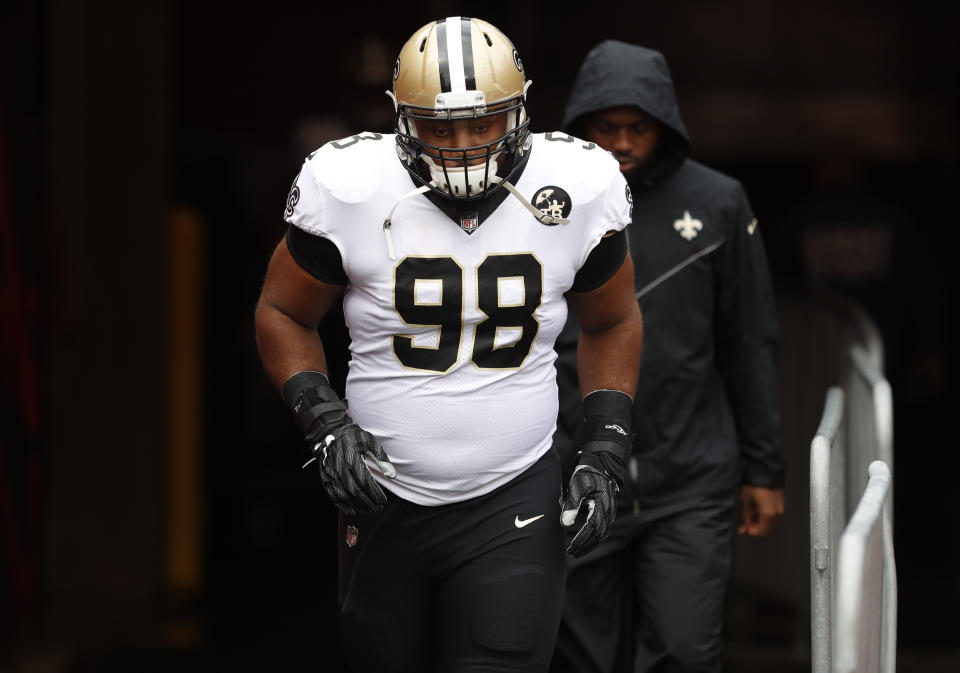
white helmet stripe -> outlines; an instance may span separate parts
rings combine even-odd
[[[465,28],[469,31],[470,27],[469,21],[461,21],[461,17],[448,17],[445,21],[446,50],[448,59],[450,91],[466,91],[463,50],[464,42],[461,31]],[[438,39],[444,36],[438,34]],[[469,32],[466,37],[469,41]]]

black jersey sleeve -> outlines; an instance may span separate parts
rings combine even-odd
[[[598,288],[613,276],[623,263],[627,253],[627,241],[625,231],[621,230],[601,239],[599,243],[593,248],[583,265],[577,273],[570,291],[575,292],[587,292]]]
[[[344,285],[348,284],[348,278],[343,266],[341,254],[336,245],[330,240],[324,237],[311,234],[291,224],[287,229],[286,238],[287,246],[294,260],[305,270],[318,280],[329,284]]]

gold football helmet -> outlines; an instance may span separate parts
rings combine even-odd
[[[525,77],[523,65],[511,41],[490,23],[475,18],[449,17],[428,24],[417,30],[402,48],[394,67],[392,92],[388,92],[395,104],[395,129],[400,159],[417,184],[425,185],[446,197],[459,200],[470,200],[484,197],[519,170],[529,155],[529,120],[525,104],[526,91],[530,83]],[[445,121],[451,128],[458,120],[487,120],[492,128],[502,127],[505,131],[487,142],[466,147],[453,147],[431,144],[418,127]]]

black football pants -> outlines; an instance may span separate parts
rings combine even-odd
[[[561,488],[559,462],[550,451],[533,466],[512,481],[489,494],[463,502],[433,507],[419,506],[391,495],[384,510],[375,514],[340,517],[339,538],[341,626],[347,659],[355,673],[531,673],[548,671],[562,608],[565,567],[559,500]]]
[[[619,515],[609,538],[597,550],[580,559],[570,559],[563,616],[551,672],[556,673],[720,673],[722,665],[722,628],[724,600],[730,574],[735,508],[734,497],[704,501],[677,511]]]

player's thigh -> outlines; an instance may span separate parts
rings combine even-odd
[[[473,545],[476,551],[465,558],[440,586],[437,599],[437,613],[439,668],[444,673],[533,673],[547,670],[555,641],[563,599],[564,577],[564,554],[559,516],[559,467],[555,459],[548,456],[495,497],[484,500],[473,513],[474,523],[467,546]]]
[[[405,542],[408,536],[402,510],[410,506],[391,495],[387,507],[381,512],[367,515],[339,516],[339,577],[340,623],[344,649],[352,670],[356,673],[422,673],[432,668],[432,592],[421,572],[415,553]]]
[[[647,655],[661,657],[675,664],[675,669],[668,666],[662,670],[719,670],[724,599],[730,574],[734,520],[734,500],[730,499],[705,502],[696,508],[656,522],[647,533],[638,552],[636,568],[636,582],[639,630],[638,663]]]

